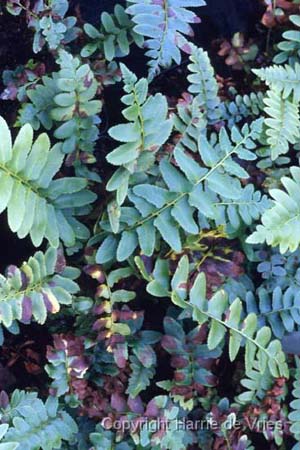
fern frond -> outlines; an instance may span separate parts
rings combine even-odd
[[[256,220],[258,220],[263,213],[267,210],[270,205],[270,202],[266,195],[262,195],[260,191],[255,191],[254,186],[251,183],[242,190],[240,198],[237,200],[225,201],[217,203],[216,204],[218,211],[220,223],[224,224],[228,223],[232,230],[236,230],[240,228],[242,224],[249,226]]]
[[[300,53],[300,34],[299,30],[300,24],[300,16],[293,14],[289,16],[289,20],[295,25],[297,26],[297,30],[292,29],[284,32],[282,35],[285,41],[280,42],[277,46],[280,51],[273,59],[274,63],[281,64],[287,62],[292,66],[299,61]]]
[[[272,160],[277,159],[280,155],[288,152],[289,148],[289,144],[294,144],[300,139],[300,129],[299,106],[287,99],[283,99],[281,93],[274,89],[271,89],[267,94],[264,100],[265,106],[266,104],[265,111],[269,117],[265,121],[267,128],[266,132],[267,136],[267,141],[270,146]]]
[[[63,141],[62,149],[64,153],[68,154],[81,151],[88,152],[92,152],[96,141],[98,137],[98,130],[97,125],[100,121],[97,115],[101,110],[102,105],[100,101],[94,99],[97,92],[98,84],[91,69],[88,64],[82,64],[79,58],[74,57],[66,51],[60,50],[58,62],[61,69],[58,73],[56,82],[59,92],[53,99],[55,105],[51,112],[51,117],[55,122],[62,123],[55,131],[54,136],[58,139]]]
[[[197,152],[198,144],[198,140],[201,133],[203,134],[205,130],[206,124],[198,99],[194,98],[191,104],[182,106],[184,105],[178,104],[177,107],[177,114],[173,114],[173,121],[175,130],[180,133],[180,137],[176,145],[176,149]]]
[[[279,341],[271,340],[272,334],[270,328],[266,327],[258,329],[257,319],[255,314],[250,314],[244,317],[242,313],[242,303],[238,298],[229,306],[228,298],[224,291],[219,291],[208,301],[201,295],[205,285],[205,279],[204,274],[200,274],[196,280],[190,294],[190,301],[186,305],[192,304],[193,312],[193,318],[200,324],[208,323],[210,327],[208,338],[208,348],[213,349],[220,343],[227,333],[229,333],[229,355],[231,362],[235,359],[240,349],[243,341],[245,344],[245,365],[247,374],[253,367],[254,360],[258,361],[260,373],[264,373],[268,367],[273,377],[288,376],[289,371],[285,360],[285,356],[283,352]],[[182,304],[175,291],[173,294],[173,302],[179,306]]]
[[[43,76],[41,80],[42,84],[36,84],[34,89],[27,88],[26,95],[31,103],[26,103],[22,104],[20,109],[18,112],[17,126],[21,126],[28,123],[32,126],[35,131],[39,130],[40,125],[48,131],[52,129],[54,125],[51,115],[51,110],[55,107],[54,98],[60,91],[57,83],[57,74],[53,72],[52,76]]]
[[[62,147],[63,153],[68,154],[73,153],[78,160],[80,152],[87,152],[92,153],[99,133],[97,125],[101,122],[97,114],[101,111],[102,105],[101,101],[95,99],[98,87],[98,84],[94,76],[93,72],[88,64],[82,64],[78,57],[74,57],[64,50],[60,50],[57,61],[60,66],[60,71],[52,74],[52,77],[42,77],[42,84],[37,84],[34,89],[28,89],[26,93],[31,102],[22,106],[19,114],[18,123],[22,125],[26,123],[30,123],[36,131],[41,125],[48,130],[55,128],[54,135],[57,139],[63,142]]]
[[[62,258],[58,251],[53,248],[49,248],[45,254],[41,252],[36,253],[26,262],[19,268],[13,266],[9,266],[6,277],[0,275],[0,323],[9,328],[15,320],[27,323],[34,319],[41,324],[45,323],[48,313],[55,313],[59,312],[61,304],[72,304],[72,295],[79,291],[79,286],[72,280],[79,275],[77,269],[65,268],[65,266],[58,263]]]
[[[202,342],[201,336],[202,332],[201,327],[197,326],[186,333],[182,322],[167,316],[164,320],[164,326],[165,334],[161,341],[162,348],[171,355],[171,366],[175,369],[173,379],[161,381],[157,383],[158,386],[168,391],[175,402],[178,402],[183,409],[191,411],[199,402],[199,395],[204,385],[205,386],[211,387],[216,385],[216,377],[212,374],[210,361],[216,360],[222,353],[221,348],[217,348],[213,350],[209,350],[206,344]]]
[[[1,394],[2,396],[2,400],[0,408],[0,417],[1,421],[10,422],[12,421],[14,417],[20,416],[21,412],[24,407],[29,406],[34,407],[35,402],[37,401],[37,392],[28,392],[15,389],[9,398],[7,394],[3,390]],[[5,401],[3,403],[3,397]]]
[[[124,8],[118,3],[114,8],[114,14],[109,14],[106,12],[101,13],[101,24],[99,29],[88,23],[84,24],[84,31],[92,41],[84,46],[81,52],[81,57],[90,57],[97,51],[103,53],[107,61],[111,61],[117,57],[123,57],[129,54],[130,46],[133,42],[141,48],[143,44],[143,36],[139,35],[133,30],[134,24],[130,19]]]
[[[135,299],[136,293],[133,291],[122,289],[113,289],[114,286],[121,281],[133,275],[133,271],[131,267],[123,267],[123,268],[110,271],[107,275],[103,273],[104,280],[105,278],[107,283],[104,283],[99,287],[97,295],[104,301],[106,306],[97,320],[94,325],[94,330],[101,330],[106,329],[107,333],[110,337],[114,335],[119,336],[130,336],[132,331],[129,325],[124,321],[121,318],[115,311],[118,311],[117,304],[122,303],[127,303]],[[115,355],[114,351],[111,352]]]
[[[259,370],[257,362],[255,362],[253,368],[248,372],[247,377],[242,379],[240,383],[247,390],[243,392],[236,398],[237,402],[243,405],[247,405],[250,403],[257,403],[262,400],[266,395],[267,391],[271,389],[273,384],[274,380],[268,369],[262,374]]]
[[[134,31],[146,38],[146,45],[149,50],[145,54],[152,59],[149,61],[149,79],[152,80],[158,72],[160,67],[169,67],[174,60],[179,65],[181,61],[181,55],[180,50],[190,53],[191,47],[183,35],[192,35],[193,31],[190,24],[200,21],[194,13],[186,8],[205,6],[204,0],[164,0],[160,1],[152,0],[128,0],[132,5],[127,8],[126,12],[132,16],[132,19],[135,24]]]
[[[118,206],[122,204],[127,195],[130,176],[134,173],[139,172],[143,172],[150,168],[155,162],[155,154],[166,141],[171,133],[172,127],[172,119],[167,119],[168,111],[168,105],[165,97],[160,94],[148,97],[148,81],[144,78],[139,80],[127,67],[122,64],[121,67],[126,95],[122,96],[122,102],[127,106],[123,111],[123,115],[129,123],[117,125],[109,129],[109,133],[112,138],[124,143],[107,155],[107,161],[112,164],[119,167],[107,184],[107,191],[116,191],[116,198]]]
[[[245,315],[241,300],[237,298],[231,303],[228,294],[223,290],[218,290],[208,301],[206,294],[206,277],[202,271],[197,277],[188,293],[189,267],[189,261],[186,255],[180,260],[175,273],[169,282],[169,273],[156,270],[154,278],[147,286],[147,291],[153,294],[158,293],[164,296],[170,296],[174,304],[191,312],[193,319],[201,325],[207,324],[209,328],[207,343],[209,351],[215,349],[223,340],[225,336],[229,333],[229,357],[231,361],[235,360],[241,348],[245,345],[245,363],[247,375],[256,365],[262,375],[268,368],[273,377],[288,376],[288,368],[279,340],[271,340],[272,333],[269,327],[260,327],[255,313]],[[171,293],[168,287],[171,283]]]
[[[87,190],[87,179],[71,177],[52,180],[62,165],[63,157],[60,144],[55,145],[51,150],[48,136],[42,133],[33,144],[33,131],[30,125],[25,125],[20,131],[13,145],[10,131],[4,119],[0,117],[0,213],[7,209],[8,224],[11,230],[16,233],[21,240],[29,234],[33,243],[37,248],[45,237],[53,247],[57,248],[61,239],[66,246],[73,246],[77,239],[86,239],[90,236],[88,229],[74,218],[76,212],[75,208],[88,205],[96,199],[95,194]]]
[[[50,394],[58,397],[63,395],[70,391],[72,378],[76,380],[83,379],[89,367],[88,361],[84,355],[83,337],[68,335],[56,335],[53,336],[53,347],[47,346],[47,355],[48,364],[45,365],[45,369],[47,373],[53,380],[50,386]]]
[[[47,450],[61,447],[63,440],[69,442],[73,440],[78,430],[75,422],[69,414],[59,408],[58,401],[55,397],[49,397],[45,404],[39,399],[35,399],[35,401],[19,409],[19,414],[12,419],[12,422],[2,441],[4,443],[14,442],[19,444],[20,449],[25,450],[33,450],[38,449]]]
[[[247,313],[256,313],[262,326],[268,321],[273,333],[278,339],[282,339],[285,334],[294,331],[300,323],[300,296],[298,290],[294,287],[291,286],[283,291],[278,285],[271,294],[265,288],[258,289],[257,293],[258,297],[258,302],[252,292],[248,292],[245,299],[247,306]]]
[[[218,85],[215,76],[214,71],[207,53],[203,49],[193,46],[192,47],[192,52],[190,56],[190,63],[187,67],[191,73],[187,78],[190,84],[189,89],[188,87],[189,92],[196,96],[200,106],[203,110],[204,116],[208,121],[208,123],[214,123],[219,120],[221,115],[220,110],[220,100],[218,96]]]
[[[273,206],[264,212],[261,219],[263,225],[258,225],[255,232],[249,236],[246,242],[253,244],[261,243],[265,242],[274,247],[278,245],[282,254],[289,250],[292,252],[298,249],[300,242],[300,169],[297,167],[290,167],[292,178],[286,176],[281,178],[281,182],[286,191],[278,189],[271,189],[270,194],[274,201]]]
[[[240,122],[246,118],[250,117],[255,118],[260,115],[263,110],[265,105],[263,101],[264,95],[260,92],[257,93],[253,92],[248,95],[239,95],[235,90],[230,94],[234,96],[234,100],[229,101],[225,101],[220,104],[221,114],[221,119],[226,121],[229,127],[231,127],[235,124]]]
[[[293,69],[290,65],[280,66],[276,66],[276,65],[265,68],[259,69],[253,69],[253,72],[263,81],[269,86],[273,89],[281,93],[283,99],[287,99],[292,93],[293,97],[293,102],[299,103],[300,99],[300,64],[296,63]]]
[[[114,447],[115,443],[115,437],[112,431],[110,430],[105,429],[101,424],[97,424],[94,432],[89,435],[90,442],[93,444],[92,450],[104,450],[111,449]],[[128,447],[126,442],[127,449],[125,450],[132,450],[132,448]]]
[[[150,384],[151,380],[155,374],[156,358],[152,365],[147,366],[143,365],[139,359],[134,355],[130,355],[130,367],[132,371],[130,375],[128,387],[126,391],[130,396],[130,397],[134,398],[139,395],[139,393],[146,389]]]
[[[134,172],[135,166],[142,162],[138,160],[142,157],[149,159],[152,153],[157,151],[163,145],[170,135],[172,127],[172,121],[167,119],[168,107],[166,98],[160,94],[148,97],[148,81],[144,78],[139,80],[125,65],[121,64],[121,68],[124,82],[124,90],[127,94],[120,99],[126,106],[122,113],[125,118],[131,123],[127,124],[122,124],[112,127],[109,131],[110,136],[114,139],[125,143],[109,154],[107,158],[108,162],[117,166],[123,165],[130,173]],[[145,151],[149,151],[148,155],[141,155]],[[151,161],[153,165],[153,157]],[[159,127],[156,126],[159,122]]]
[[[117,236],[110,235],[105,239],[97,253],[97,262],[102,263],[115,258],[119,261],[124,261],[133,253],[139,244],[145,255],[151,256],[154,250],[156,239],[160,236],[175,252],[180,252],[182,248],[180,233],[195,234],[199,233],[199,227],[194,218],[195,212],[214,221],[218,220],[216,203],[226,200],[239,200],[243,192],[240,182],[240,178],[248,178],[248,173],[231,158],[236,155],[243,159],[255,159],[255,155],[250,151],[255,145],[253,141],[260,133],[262,124],[260,120],[253,123],[250,128],[246,124],[240,132],[235,127],[231,131],[230,137],[223,127],[220,133],[218,142],[211,143],[201,134],[198,143],[198,149],[202,162],[198,163],[178,148],[174,151],[174,155],[178,168],[175,168],[167,159],[162,160],[159,167],[161,176],[164,184],[155,185],[145,184],[137,185],[129,192],[129,198],[135,207],[121,207],[120,228]],[[111,231],[104,216],[101,226],[107,231]]]

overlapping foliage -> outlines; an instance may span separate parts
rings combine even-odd
[[[0,394],[0,450],[22,450],[130,450],[255,449],[256,442],[269,449],[299,448],[300,426],[299,347],[300,337],[300,171],[299,166],[300,118],[299,6],[292,2],[290,22],[282,19],[284,31],[273,51],[260,52],[252,73],[249,65],[238,81],[217,76],[209,55],[193,41],[193,30],[199,25],[203,0],[130,0],[114,7],[113,13],[102,12],[98,25],[83,24],[70,12],[67,0],[32,1],[6,0],[7,11],[25,20],[33,33],[33,53],[47,49],[53,58],[41,67],[32,62],[4,74],[6,90],[1,99],[19,100],[16,123],[10,123],[8,115],[0,119],[0,212],[10,231],[39,249],[18,267],[15,260],[0,277],[1,377],[8,373],[11,380]],[[144,78],[125,59],[137,46],[146,55]],[[241,69],[247,60],[247,52],[237,46],[230,49],[231,65]],[[178,78],[181,91],[166,95],[164,80],[170,75],[170,81]],[[275,18],[287,15],[287,1],[275,8],[268,6]],[[23,382],[13,380],[23,363],[27,372]],[[275,423],[273,428],[261,429],[259,423]],[[110,117],[114,105],[117,117]],[[265,35],[269,47],[271,33]]]

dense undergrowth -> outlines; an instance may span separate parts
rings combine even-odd
[[[0,277],[0,450],[108,450],[191,450],[300,449],[300,330],[300,138],[300,2],[283,0],[261,1],[262,14],[251,34],[236,32],[232,38],[215,39],[208,52],[200,47],[194,34],[200,29],[205,0],[131,0],[115,5],[113,14],[103,11],[96,26],[84,21],[77,3],[64,0],[2,0],[1,20],[16,24],[30,39],[31,60],[4,70],[1,106],[10,105],[0,118],[0,203],[2,239],[19,243],[17,255],[11,251],[8,268]],[[129,64],[135,52],[142,56],[144,77]]]

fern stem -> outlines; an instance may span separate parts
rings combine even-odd
[[[32,285],[23,290],[18,291],[16,290],[11,291],[5,296],[0,298],[0,302],[6,302],[10,300],[12,300],[17,296],[26,296],[31,292],[38,291],[42,289],[47,282],[51,280],[51,279],[50,275],[49,277],[43,278],[43,280]]]
[[[182,193],[172,201],[167,203],[162,207],[158,209],[154,212],[150,214],[142,220],[136,222],[133,226],[127,227],[123,230],[130,231],[144,224],[150,220],[160,215],[164,211],[173,206],[182,199],[191,193],[189,192]],[[195,183],[194,187],[198,186],[198,185],[206,180],[220,167],[224,164],[224,163],[232,154],[237,153],[239,147],[247,140],[249,136],[247,134],[233,149],[232,151],[228,153],[213,167]]]
[[[48,198],[42,195],[38,188],[37,188],[32,184],[28,181],[24,179],[17,174],[9,170],[6,166],[1,163],[0,164],[0,170],[9,175],[10,177],[15,179],[16,181],[25,186],[30,190],[34,192],[39,196],[42,197],[47,198],[47,202],[48,200]]]
[[[215,317],[207,312],[201,310],[197,307],[196,307],[201,313],[201,314],[205,315],[210,319],[216,321],[228,329],[240,335],[243,339],[247,340],[256,346],[261,351],[267,355],[269,359],[272,359],[276,361],[279,366],[280,362],[270,353],[255,340],[237,328],[235,328],[230,325],[222,320]],[[189,305],[188,301],[186,303]]]
[[[39,16],[32,11],[28,8],[23,5],[23,4],[19,2],[15,2],[15,6],[17,6],[21,8],[22,10],[26,11],[27,14],[38,20],[39,20]]]
[[[162,55],[165,42],[167,38],[169,25],[168,8],[168,0],[163,0],[164,18],[164,28],[162,37],[160,43],[160,48],[158,54],[158,56],[155,68],[154,69],[154,75],[153,73],[154,76],[156,72],[158,67],[159,67],[160,61],[162,59]]]
[[[267,355],[268,359],[270,359],[275,360],[278,366],[280,367],[281,362],[277,360],[275,356],[270,353],[254,339],[237,328],[234,327],[227,322],[220,319],[194,305],[192,305],[188,302],[184,300],[181,299],[180,301],[190,308],[195,309],[205,316],[209,319],[217,322],[224,327],[233,332],[241,336],[242,338],[251,343],[261,351]]]
[[[133,91],[134,99],[138,109],[138,117],[140,124],[141,139],[142,141],[141,147],[141,151],[145,150],[145,131],[144,120],[142,112],[142,110],[139,103],[135,86],[134,85]]]

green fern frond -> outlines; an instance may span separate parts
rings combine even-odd
[[[264,212],[261,219],[263,225],[258,225],[255,232],[250,235],[246,242],[253,244],[261,243],[265,242],[274,247],[278,245],[282,254],[289,250],[292,252],[298,249],[300,242],[300,169],[297,167],[290,167],[292,178],[286,176],[281,178],[281,182],[286,191],[278,189],[271,189],[270,194],[274,201],[273,206]]]
[[[239,95],[234,88],[229,91],[230,95],[234,97],[234,100],[224,101],[220,104],[221,114],[221,119],[226,121],[229,127],[231,127],[235,124],[240,122],[246,118],[251,117],[254,119],[259,116],[262,112],[265,106],[263,100],[264,96],[262,92],[257,93],[253,92],[248,95]]]
[[[15,389],[9,398],[7,394],[3,390],[1,394],[2,396],[2,400],[0,408],[0,420],[4,422],[8,423],[12,421],[14,417],[20,416],[21,412],[24,407],[29,406],[34,407],[34,405],[37,400],[37,392],[28,392],[17,389]]]
[[[270,328],[266,327],[258,329],[257,319],[255,314],[250,314],[244,317],[242,313],[242,302],[237,298],[229,307],[229,301],[227,296],[224,291],[218,291],[208,302],[202,295],[205,285],[205,277],[203,273],[198,276],[190,293],[190,301],[183,303],[175,290],[172,295],[173,302],[179,306],[186,307],[191,304],[193,311],[193,318],[200,324],[208,323],[210,327],[208,338],[208,349],[214,349],[220,343],[227,333],[229,333],[229,357],[231,361],[235,360],[243,342],[245,343],[245,365],[247,374],[253,368],[254,360],[258,361],[260,373],[264,373],[268,367],[273,377],[288,376],[288,367],[285,361],[285,356],[283,352],[279,341],[271,340],[272,334]]]
[[[45,323],[48,313],[57,313],[60,309],[61,304],[72,304],[72,295],[79,291],[79,287],[77,283],[73,281],[80,273],[75,269],[65,267],[65,263],[62,264],[62,257],[55,248],[49,248],[45,254],[41,252],[36,253],[26,262],[19,268],[13,266],[9,266],[6,277],[0,275],[0,323],[9,329],[15,320],[25,323],[29,323],[34,318],[37,322],[41,324]]]
[[[126,124],[121,124],[110,128],[109,133],[111,137],[118,141],[125,143],[116,149],[107,156],[108,163],[118,166],[124,166],[127,170],[129,174],[137,170],[140,164],[145,167],[153,164],[154,160],[153,154],[167,141],[172,129],[172,121],[167,119],[168,107],[166,98],[160,94],[148,97],[148,81],[144,78],[139,80],[127,67],[122,64],[121,67],[124,83],[124,90],[126,93],[121,100],[126,106],[122,113],[123,115],[130,123]],[[156,126],[159,122],[159,127]]]
[[[179,132],[180,136],[175,148],[181,150],[185,150],[194,152],[197,152],[198,145],[198,141],[200,134],[205,132],[206,122],[201,109],[200,104],[197,98],[194,98],[191,104],[187,105],[177,104],[177,114],[173,114],[173,121],[175,130]]]
[[[262,195],[260,191],[255,191],[253,184],[248,184],[242,191],[239,199],[237,200],[226,201],[215,203],[218,211],[218,221],[222,224],[228,224],[227,232],[239,229],[243,224],[250,226],[254,221],[259,219],[262,214],[267,210],[270,205],[270,202],[266,195]]]
[[[36,131],[41,125],[48,130],[55,128],[54,135],[62,144],[62,151],[66,154],[74,154],[78,166],[80,162],[79,156],[80,152],[92,153],[99,134],[97,125],[101,122],[98,115],[102,107],[101,101],[95,99],[98,85],[93,72],[88,64],[83,64],[79,57],[74,57],[65,50],[60,50],[57,61],[60,66],[60,71],[53,73],[51,77],[42,77],[42,84],[37,84],[34,89],[28,89],[26,93],[31,102],[22,106],[19,114],[18,123],[22,125],[29,122]],[[95,161],[90,155],[90,163]]]
[[[168,111],[168,105],[165,97],[160,94],[148,97],[148,81],[144,78],[139,80],[127,67],[122,64],[121,67],[126,95],[122,96],[122,102],[127,106],[123,111],[123,115],[129,123],[113,126],[109,131],[110,136],[117,141],[124,143],[108,154],[107,161],[112,164],[119,167],[113,174],[106,187],[108,191],[116,191],[116,204],[111,204],[108,209],[111,223],[114,231],[118,230],[119,223],[118,221],[120,213],[118,208],[124,201],[127,195],[130,178],[134,173],[143,172],[149,169],[155,163],[155,154],[167,140],[172,130],[172,119],[167,119]]]
[[[87,189],[87,179],[71,177],[52,180],[62,166],[63,158],[60,144],[55,145],[51,150],[48,136],[42,133],[33,144],[33,131],[30,125],[23,125],[13,145],[10,131],[4,119],[0,117],[0,213],[7,209],[8,224],[11,230],[16,233],[21,240],[29,234],[33,243],[37,248],[45,237],[53,247],[57,248],[61,239],[66,246],[73,246],[77,239],[88,239],[89,235],[87,228],[75,219],[76,209],[91,204],[97,196]]]
[[[132,19],[135,24],[134,31],[146,38],[146,45],[149,50],[145,54],[152,59],[149,62],[149,78],[151,81],[159,71],[159,67],[169,67],[174,60],[179,65],[181,61],[181,55],[180,50],[188,53],[192,50],[184,35],[192,35],[193,31],[190,25],[192,23],[197,23],[198,19],[194,12],[186,9],[192,7],[200,7],[206,5],[203,0],[174,0],[166,0],[159,2],[155,0],[129,0],[130,5],[125,11],[132,16]]]
[[[271,294],[265,289],[261,288],[257,290],[258,302],[253,292],[248,292],[245,299],[247,307],[247,312],[256,314],[262,326],[268,321],[273,333],[278,339],[282,339],[284,334],[292,332],[300,325],[300,297],[298,289],[291,286],[283,291],[278,285]]]
[[[163,269],[164,263],[153,272],[154,279],[147,285],[147,291],[153,295],[170,296],[174,304],[191,312],[193,319],[201,325],[207,324],[209,328],[207,343],[209,350],[213,350],[222,342],[226,335],[229,335],[229,357],[231,361],[235,360],[241,348],[245,346],[245,358],[246,374],[250,373],[253,368],[257,367],[262,375],[268,369],[273,377],[288,376],[289,372],[279,340],[272,340],[272,332],[268,326],[260,327],[255,313],[245,314],[241,300],[237,297],[231,304],[228,295],[223,289],[218,291],[208,300],[206,295],[206,278],[203,271],[197,276],[190,291],[188,291],[189,271],[189,260],[185,254],[181,259],[171,280],[169,280],[169,273]]]
[[[287,99],[283,99],[281,93],[274,89],[271,89],[267,94],[264,100],[265,106],[266,104],[265,111],[268,116],[265,122],[267,128],[266,132],[267,136],[267,141],[270,146],[272,160],[277,159],[280,155],[288,152],[289,148],[289,144],[294,144],[300,139],[300,129],[299,106]]]
[[[84,24],[84,31],[92,41],[85,45],[81,51],[81,57],[90,57],[98,51],[105,55],[106,61],[111,61],[117,57],[123,57],[129,54],[131,44],[134,43],[140,47],[143,45],[143,36],[139,35],[133,30],[134,24],[130,19],[124,8],[118,3],[114,8],[114,14],[109,14],[106,12],[101,13],[101,24],[99,29],[88,23]]]
[[[54,135],[58,139],[63,141],[62,149],[64,153],[69,154],[75,152],[93,152],[94,146],[98,136],[98,129],[96,125],[100,122],[98,116],[102,106],[101,101],[95,99],[98,87],[98,85],[93,72],[88,64],[82,64],[79,58],[74,57],[66,51],[60,50],[58,62],[61,69],[58,73],[56,82],[59,92],[54,98],[54,107],[51,111],[51,118],[57,123],[62,123],[55,131]]]
[[[129,381],[128,387],[126,392],[130,395],[130,397],[134,398],[138,395],[150,385],[151,380],[155,374],[155,367],[156,361],[148,367],[144,366],[141,362],[135,355],[131,355],[130,360],[130,367],[132,371],[130,376]]]
[[[240,383],[247,390],[238,395],[236,399],[239,404],[246,405],[256,403],[260,403],[266,395],[267,391],[271,389],[274,382],[274,380],[268,369],[262,374],[259,370],[257,362],[255,361],[253,369],[248,372],[247,377],[242,379]]]
[[[18,447],[19,449],[19,444],[16,442],[8,442],[4,443],[0,443],[0,450],[16,450]],[[0,427],[0,441],[4,439],[3,438],[5,435],[9,427],[9,425],[7,424],[1,424]]]
[[[41,126],[48,131],[53,128],[54,124],[53,120],[51,116],[51,110],[55,107],[54,98],[60,91],[57,82],[58,77],[56,72],[51,75],[53,76],[43,76],[41,80],[42,84],[36,84],[34,89],[27,88],[26,95],[31,103],[23,103],[18,112],[17,126],[21,126],[29,123],[36,132]]]
[[[293,29],[285,31],[282,36],[284,39],[284,41],[280,42],[277,46],[280,51],[274,58],[274,63],[281,64],[287,62],[292,66],[299,61],[300,53],[300,30],[299,32],[300,22],[300,16],[293,14],[289,16],[289,19],[298,29]]]
[[[265,68],[259,69],[253,69],[253,72],[263,81],[265,81],[268,86],[282,94],[283,99],[287,99],[292,93],[293,97],[293,101],[298,104],[300,100],[300,64],[296,62],[294,68],[288,65],[282,66],[276,66],[276,65]]]
[[[20,446],[16,447],[7,447],[7,450],[11,448],[19,448],[23,450],[35,450],[37,449],[48,450],[61,447],[63,440],[70,442],[74,439],[78,430],[75,422],[68,413],[59,408],[58,401],[55,397],[49,397],[44,404],[41,400],[36,398],[34,402],[31,402],[18,410],[18,415],[13,418],[3,440],[3,444],[8,443],[12,446],[12,441]],[[5,446],[2,450],[6,450]]]
[[[94,432],[89,435],[90,442],[93,444],[93,450],[102,450],[113,449],[115,445],[115,436],[111,430],[108,430],[104,428],[101,424],[97,424]],[[127,449],[125,450],[132,450],[132,448],[128,447],[127,443],[126,442]],[[122,447],[122,442],[121,444],[121,449]],[[68,449],[63,449],[66,450],[70,450]],[[116,446],[116,450],[118,450],[117,448]]]
[[[220,108],[220,100],[218,96],[218,85],[215,76],[214,71],[207,53],[203,49],[192,46],[192,52],[190,56],[190,63],[187,67],[191,73],[187,78],[190,84],[189,89],[188,87],[189,92],[196,96],[200,106],[204,110],[204,115],[207,119],[209,123],[214,123],[219,120],[221,115]]]

